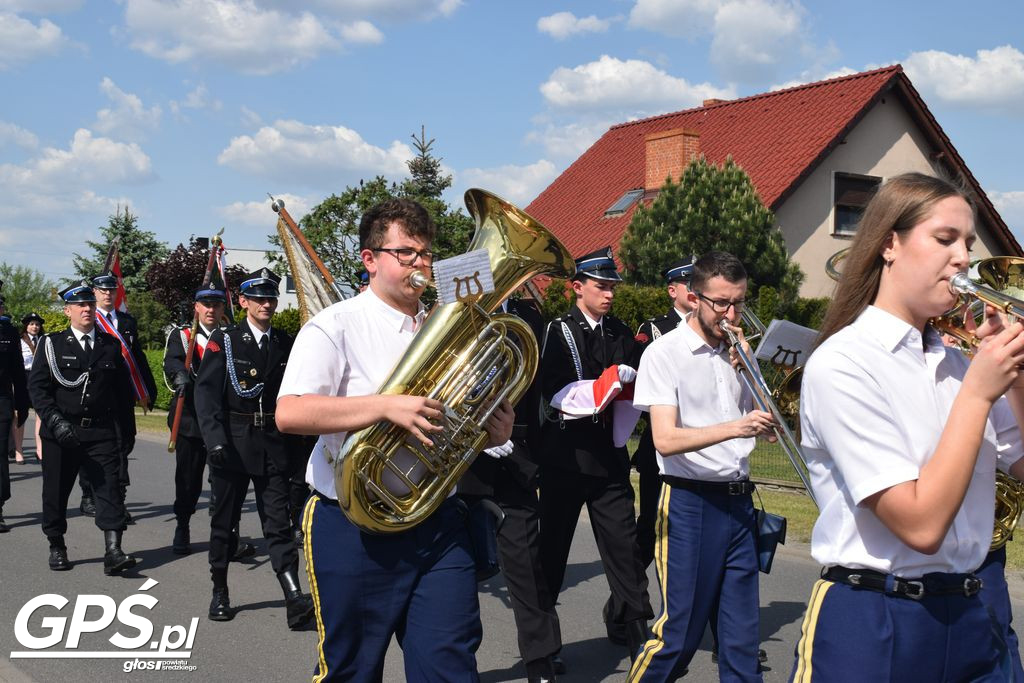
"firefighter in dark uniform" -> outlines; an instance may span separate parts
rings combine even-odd
[[[97,301],[96,316],[102,316],[124,341],[131,354],[149,397],[145,407],[152,411],[157,394],[157,386],[140,341],[137,321],[128,311],[116,311],[115,300],[118,287],[118,278],[113,272],[107,272],[92,278],[91,284]],[[80,477],[80,484],[82,491],[81,512],[90,516],[95,513],[94,499],[87,480]],[[128,459],[130,451],[122,452],[121,470],[119,475],[121,497],[125,498],[130,479],[128,473]],[[135,524],[129,512],[127,524]],[[102,328],[97,320],[97,327]]]
[[[208,618],[224,622],[234,617],[228,594],[227,569],[238,539],[232,531],[237,527],[249,483],[253,484],[264,535],[268,541],[271,563],[284,592],[289,627],[296,630],[306,625],[314,614],[312,600],[301,592],[297,571],[298,556],[289,521],[289,478],[294,468],[295,444],[278,431],[274,418],[275,401],[294,338],[269,324],[277,305],[279,276],[266,269],[250,274],[240,286],[239,303],[246,311],[246,318],[236,326],[214,331],[206,346],[195,391],[195,405],[211,471],[214,503],[209,550],[213,590]]]
[[[46,456],[42,462],[42,529],[50,544],[49,567],[56,572],[71,569],[64,538],[67,529],[66,514],[68,498],[80,471],[91,486],[96,502],[95,524],[104,532],[104,574],[117,574],[135,565],[135,560],[121,549],[122,533],[126,525],[126,514],[118,480],[123,454],[130,451],[135,442],[134,399],[129,372],[122,356],[118,339],[99,331],[95,323],[95,297],[91,287],[84,283],[68,287],[59,293],[71,325],[65,330],[46,335],[37,349],[29,379],[31,401],[42,424],[40,434]]]
[[[624,444],[618,448],[613,441],[613,409],[579,419],[564,419],[555,411],[549,413],[542,432],[540,493],[542,562],[553,595],[557,596],[562,586],[570,547],[581,508],[586,504],[612,595],[603,615],[607,624],[623,624],[631,658],[646,640],[646,620],[653,616],[647,592],[647,577],[637,549],[633,490],[631,486],[629,456]],[[610,248],[601,248],[576,260],[577,272],[571,282],[577,301],[567,314],[550,322],[545,333],[539,369],[545,406],[574,382],[596,379],[615,366],[621,383],[628,386],[633,380],[641,352],[631,331],[618,319],[608,314],[616,287],[620,281]]]
[[[173,553],[183,555],[190,553],[190,522],[203,488],[203,476],[207,460],[207,452],[200,430],[195,408],[194,385],[208,341],[215,330],[219,329],[226,302],[224,289],[204,288],[196,291],[194,297],[194,313],[198,321],[195,345],[189,370],[185,369],[185,359],[193,328],[188,325],[173,330],[168,337],[163,362],[163,370],[174,391],[168,415],[168,427],[172,429],[178,401],[183,399],[184,403],[175,444],[175,493],[173,511],[177,522],[172,545]]]
[[[0,294],[0,444],[6,452],[9,442],[11,429],[16,418],[18,427],[24,424],[28,416],[29,402],[25,374],[21,359],[21,348],[20,337],[6,314],[4,297]],[[11,487],[8,457],[5,451],[0,460],[0,533],[8,532],[9,528],[3,517],[3,505],[11,496]]]
[[[638,447],[633,456],[633,465],[639,474],[639,515],[637,519],[637,537],[641,560],[646,568],[654,560],[655,526],[661,482],[650,424],[648,423],[641,436]],[[643,351],[651,341],[676,328],[684,319],[691,309],[687,299],[688,287],[693,271],[693,257],[674,262],[662,273],[667,282],[668,294],[673,304],[671,309],[663,315],[652,318],[641,324],[636,335],[636,341]]]
[[[493,525],[495,518],[482,504],[483,500],[495,501],[503,514],[497,529],[497,549],[517,627],[519,647],[529,681],[554,680],[557,671],[554,658],[561,648],[561,635],[554,597],[547,584],[540,557],[540,516],[537,490],[540,432],[540,373],[516,407],[512,439],[503,447],[489,449],[480,455],[459,482],[458,491],[469,504],[475,555],[487,555],[481,552],[493,536],[487,525]],[[507,302],[507,312],[516,315],[529,324],[537,340],[543,337],[543,319],[532,300],[514,299]],[[478,556],[478,570],[482,566]]]

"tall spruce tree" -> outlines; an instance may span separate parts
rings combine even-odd
[[[93,251],[92,256],[75,253],[73,259],[76,274],[82,279],[88,279],[100,274],[103,268],[110,245],[117,239],[119,246],[121,272],[129,298],[129,309],[131,302],[131,293],[142,291],[146,288],[145,274],[152,264],[164,258],[169,252],[166,244],[157,240],[154,233],[140,229],[138,225],[138,217],[127,208],[119,207],[114,215],[109,216],[107,225],[99,228],[101,237],[99,241],[85,241]]]
[[[721,168],[701,158],[690,163],[677,183],[669,180],[649,207],[639,206],[621,241],[619,255],[624,266],[626,280],[632,284],[663,285],[662,271],[669,262],[688,255],[700,255],[713,250],[727,251],[739,258],[748,270],[751,297],[762,284],[777,288],[785,304],[795,301],[804,276],[798,265],[790,262],[781,232],[775,225],[774,215],[761,201],[748,175],[730,157]]]

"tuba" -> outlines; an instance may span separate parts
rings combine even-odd
[[[493,275],[494,292],[436,306],[398,364],[377,392],[381,394],[408,394],[438,399],[442,404],[444,431],[434,436],[432,448],[424,445],[399,426],[383,421],[349,435],[336,458],[331,457],[340,506],[351,522],[368,533],[393,533],[413,528],[438,508],[487,441],[484,425],[504,398],[515,404],[528,388],[538,367],[538,346],[530,327],[516,316],[490,313],[523,284],[540,274],[569,278],[576,270],[570,253],[543,225],[503,199],[477,188],[465,192],[465,203],[477,226],[469,251],[486,249]]]

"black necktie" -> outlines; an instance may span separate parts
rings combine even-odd
[[[92,350],[92,346],[91,339],[89,335],[83,335],[82,338],[83,349],[87,359],[91,357]]]
[[[264,365],[265,366],[268,359],[268,335],[264,335],[260,340],[258,344],[261,353],[261,357]]]

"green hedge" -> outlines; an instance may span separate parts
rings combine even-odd
[[[150,369],[155,379],[158,391],[155,408],[163,410],[168,410],[172,394],[164,382],[163,361],[164,349],[156,349],[146,350],[145,352]]]

